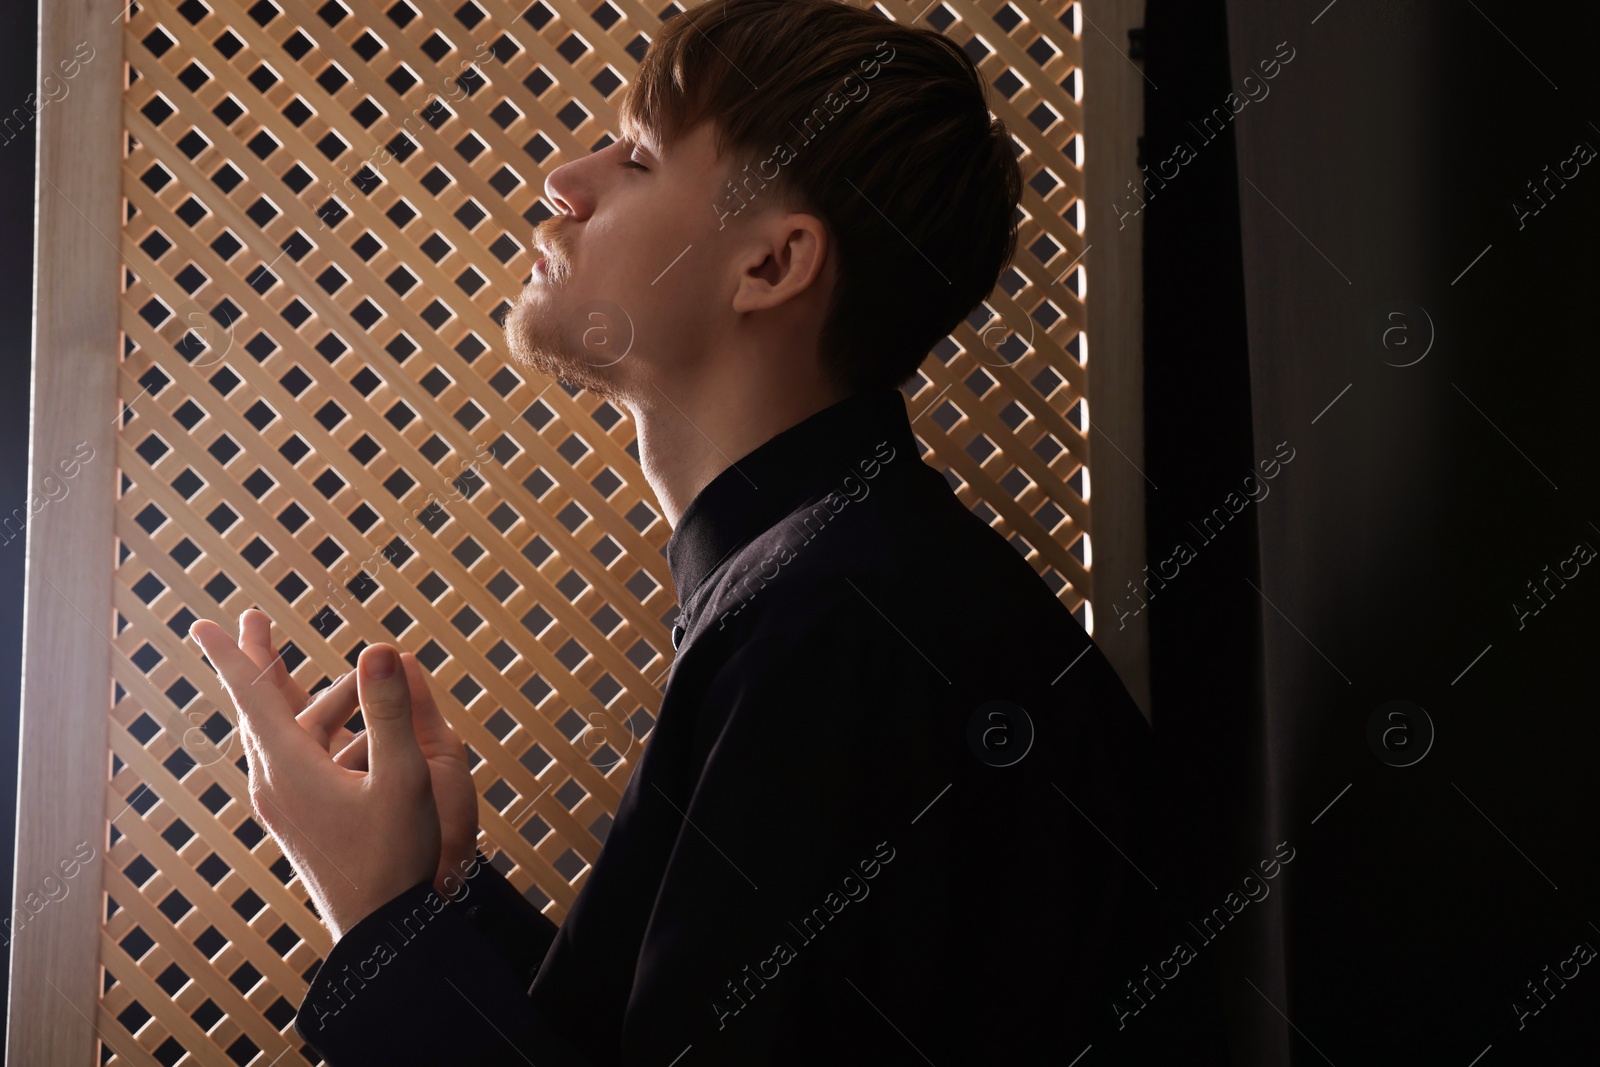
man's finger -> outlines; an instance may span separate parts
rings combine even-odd
[[[349,770],[365,772],[369,770],[367,731],[352,735],[351,740],[338,753],[334,758],[335,763]]]
[[[355,671],[351,671],[317,693],[311,702],[296,718],[299,724],[326,752],[335,733],[354,713],[358,704],[358,689]]]
[[[400,657],[404,666],[413,703],[414,728],[420,743],[426,752],[434,752],[460,745],[459,741],[440,711],[433,697],[429,683],[430,675],[426,668],[411,653],[404,653]]]
[[[239,615],[239,647],[246,652],[268,678],[283,692],[291,711],[298,712],[304,709],[309,702],[309,698],[303,686],[294,680],[281,654],[271,642],[271,617],[264,611],[252,606]]]
[[[275,754],[279,749],[310,743],[307,734],[295,726],[292,714],[281,692],[221,626],[211,620],[201,619],[190,625],[190,634],[200,645],[218,673],[238,712],[239,726],[247,744],[253,739]]]
[[[368,738],[370,772],[375,782],[417,780],[427,781],[427,766],[412,725],[411,702],[407,679],[397,652],[386,643],[365,647],[358,660],[358,683],[361,708]]]
[[[331,735],[329,741],[329,751],[336,753],[347,747],[360,734],[344,726],[340,726]]]
[[[257,611],[253,608],[246,608],[238,614],[238,645],[263,672],[267,672],[275,685],[283,685],[277,672],[283,660],[272,647],[272,621],[265,611]]]

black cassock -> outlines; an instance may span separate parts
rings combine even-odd
[[[423,882],[358,923],[329,953],[301,1004],[296,1030],[334,1066],[425,1064],[670,1067],[813,1064],[1069,1064],[1094,1043],[1093,1063],[1118,1062],[1115,997],[1134,973],[1114,953],[1149,886],[1137,865],[1151,731],[1108,661],[1034,568],[921,460],[900,391],[884,388],[847,397],[770,439],[717,476],[688,506],[666,547],[683,629],[658,716],[592,871],[559,929],[485,862],[449,902]]]

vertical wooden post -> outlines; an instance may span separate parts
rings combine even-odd
[[[1129,59],[1129,28],[1143,25],[1143,0],[1083,0],[1084,125],[1085,241],[1093,251],[1083,259],[1090,282],[1087,309],[1089,342],[1091,497],[1093,635],[1144,712],[1150,717],[1148,612],[1118,619],[1117,602],[1130,603],[1129,581],[1142,592],[1146,558],[1144,444],[1143,437],[1142,216],[1120,217],[1126,181],[1138,182],[1137,139],[1142,130],[1145,82],[1138,60]]]
[[[122,16],[117,5],[77,0],[39,0],[39,88],[26,110],[37,113],[36,222],[32,397],[19,775],[13,910],[7,930],[11,949],[7,1061],[16,1064],[91,1064],[94,1058],[99,997],[99,941],[104,908],[101,865],[107,817],[107,715],[110,699],[115,481],[114,422],[117,412],[118,322],[121,220]],[[93,848],[93,859],[78,866],[82,842]]]

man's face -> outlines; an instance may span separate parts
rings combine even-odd
[[[715,160],[710,123],[686,131],[663,158],[656,147],[624,139],[554,170],[546,180],[546,199],[560,212],[534,228],[533,258],[545,257],[504,318],[509,354],[520,364],[610,398],[637,396],[651,385],[693,373],[694,360],[729,316],[731,242],[717,240],[720,220],[715,206],[726,179],[727,162]]]

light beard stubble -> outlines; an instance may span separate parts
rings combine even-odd
[[[515,363],[572,386],[590,391],[608,400],[615,400],[619,395],[613,384],[598,374],[587,361],[569,347],[560,327],[557,315],[541,307],[538,299],[525,289],[507,314],[504,326],[508,352]],[[544,284],[548,291],[559,283],[560,278],[552,274]]]

